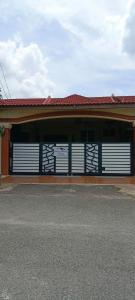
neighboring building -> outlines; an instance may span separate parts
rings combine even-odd
[[[12,99],[8,100],[0,99],[0,124],[2,133],[4,126],[4,134],[1,134],[1,169],[2,175],[14,174],[67,175],[92,175],[96,176],[109,175],[133,175],[135,172],[135,159],[134,155],[135,137],[135,96],[111,97],[85,97],[78,95],[73,95],[63,98],[29,99]]]

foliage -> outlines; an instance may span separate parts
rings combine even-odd
[[[3,136],[4,134],[5,129],[4,126],[0,126],[0,136]]]

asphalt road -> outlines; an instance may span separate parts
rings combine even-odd
[[[119,192],[118,188],[111,186],[73,186],[19,185],[8,191],[0,191],[0,299],[9,300],[88,300],[135,300],[135,198]]]

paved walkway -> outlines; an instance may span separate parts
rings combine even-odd
[[[2,182],[5,183],[22,184],[20,183],[27,184],[35,184],[39,183],[52,184],[110,184],[114,185],[121,184],[135,184],[135,176],[123,177],[115,177],[117,176],[111,177],[106,177],[88,176],[9,176],[2,179]]]

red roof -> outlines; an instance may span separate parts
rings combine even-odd
[[[135,104],[135,96],[120,96],[100,97],[87,97],[79,95],[74,94],[67,97],[61,98],[50,98],[52,97],[44,98],[31,98],[23,99],[25,98],[19,99],[0,99],[0,105],[1,107],[6,106],[54,106],[61,105],[59,106],[67,105],[65,106],[84,105],[98,105],[113,104],[111,105],[120,104]]]

